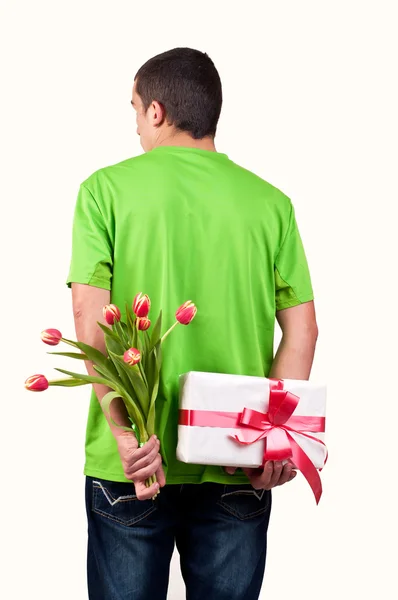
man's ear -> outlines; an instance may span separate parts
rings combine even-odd
[[[149,109],[150,111],[151,109],[151,116],[152,124],[156,126],[162,125],[166,118],[166,112],[164,107],[161,103],[157,101],[153,101]]]

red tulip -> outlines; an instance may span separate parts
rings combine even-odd
[[[138,329],[143,331],[147,330],[150,326],[151,322],[147,317],[137,317],[136,320],[136,325]]]
[[[150,301],[149,297],[141,292],[136,295],[134,299],[133,306],[133,310],[137,317],[147,317],[150,307]]]
[[[179,323],[186,325],[192,321],[196,314],[197,308],[193,302],[189,300],[179,307],[176,312],[176,318]]]
[[[103,315],[106,321],[109,325],[113,325],[115,321],[120,321],[121,317],[121,314],[119,309],[116,305],[112,304],[108,304],[110,305],[105,305],[103,308]]]
[[[25,388],[30,391],[34,391],[36,392],[45,390],[49,387],[49,383],[47,379],[44,375],[40,374],[36,374],[29,377],[25,382]]]
[[[55,329],[46,329],[41,332],[41,338],[43,342],[49,345],[53,346],[58,345],[62,338],[62,334],[59,330]]]
[[[123,357],[124,361],[125,362],[131,366],[132,366],[136,364],[140,361],[141,357],[141,355],[138,349],[134,348],[131,348],[125,352]]]

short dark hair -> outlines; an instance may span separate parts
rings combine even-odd
[[[146,112],[152,101],[156,100],[164,107],[168,122],[180,130],[189,132],[194,139],[201,139],[207,136],[215,136],[222,105],[222,88],[220,78],[214,64],[207,54],[190,48],[175,48],[150,59],[140,68],[135,77],[137,92],[141,98]]]

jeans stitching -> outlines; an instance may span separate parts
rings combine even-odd
[[[106,489],[101,483],[97,481],[93,481],[93,484],[97,489],[100,488],[111,506],[115,505],[119,502],[128,501],[133,499],[137,500],[137,498],[136,494],[131,495],[121,496],[115,499],[111,492]]]
[[[265,489],[260,490],[256,490],[255,489],[251,490],[246,490],[229,492],[222,494],[221,498],[223,498],[227,496],[240,495],[252,495],[259,499],[260,500],[262,499],[264,495]],[[256,492],[260,492],[260,494],[258,493]]]
[[[219,501],[218,504],[233,515],[242,520],[246,520],[260,515],[266,512],[269,507],[269,502],[267,502],[266,506],[258,510],[247,515],[242,515],[242,514],[237,512],[237,511],[221,501]]]
[[[93,508],[93,512],[102,516],[117,523],[122,525],[127,526],[135,525],[157,509],[154,505],[144,513],[138,517],[134,519],[128,520],[123,520],[113,515],[109,515],[108,513],[104,512],[97,508]]]
[[[142,520],[150,514],[156,510],[156,506],[152,506],[143,513],[136,517],[129,520],[119,518],[115,515],[111,515],[100,509],[96,506],[96,502],[97,492],[101,489],[102,485],[92,485],[92,510],[93,512],[102,516],[119,524],[126,526],[130,526],[135,524]],[[121,502],[141,502],[134,496],[130,499],[125,499]],[[113,498],[112,494],[107,490],[110,495]]]
[[[269,509],[270,505],[270,495],[268,495],[267,500],[265,506],[256,511],[252,512],[247,515],[243,515],[222,500],[225,496],[242,495],[253,495],[259,499],[259,501],[263,499],[266,490],[262,490],[261,498],[259,498],[257,494],[255,489],[251,490],[235,490],[231,492],[227,492],[227,489],[231,486],[227,485],[224,485],[224,492],[221,496],[220,500],[217,501],[217,504],[224,508],[228,512],[241,520],[247,520],[255,517],[260,515],[264,513]]]

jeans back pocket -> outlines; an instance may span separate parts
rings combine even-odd
[[[134,483],[114,482],[93,478],[92,481],[92,510],[96,513],[126,526],[132,526],[150,515],[157,509],[154,500],[138,500],[135,492]]]
[[[218,502],[226,511],[242,520],[254,518],[263,514],[271,508],[271,490],[255,490],[250,484],[232,485],[226,484]]]

